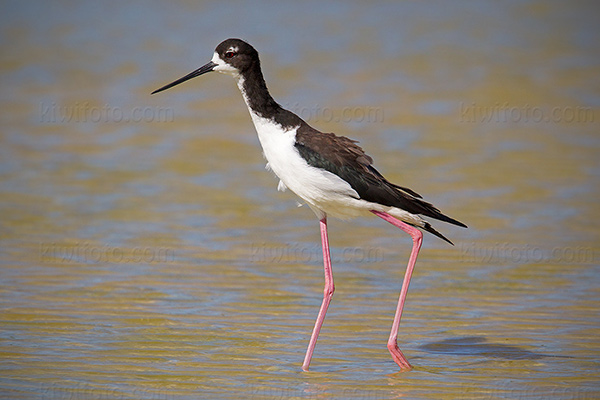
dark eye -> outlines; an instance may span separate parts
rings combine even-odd
[[[227,51],[225,54],[225,58],[232,58],[236,53],[233,51]]]

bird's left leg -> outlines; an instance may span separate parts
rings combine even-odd
[[[402,230],[410,235],[413,241],[413,245],[403,282],[391,332],[389,337],[387,346],[394,360],[402,370],[410,370],[412,367],[397,345],[397,339],[400,321],[409,286],[410,281],[416,262],[417,258],[422,242],[422,232],[418,229],[401,221],[387,213],[371,210],[371,212]]]

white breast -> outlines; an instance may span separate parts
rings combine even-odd
[[[259,116],[249,110],[258,134],[259,139],[270,169],[277,175],[283,185],[291,190],[310,205],[318,207],[321,203],[330,201],[339,196],[357,198],[358,194],[354,191],[348,183],[336,175],[324,170],[310,166],[300,155],[294,145],[297,127],[287,130],[273,121]],[[280,183],[279,188],[283,188]]]

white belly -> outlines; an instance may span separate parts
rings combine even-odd
[[[303,200],[320,216],[324,213],[344,217],[349,217],[361,214],[360,210],[356,210],[355,200],[360,197],[348,183],[333,173],[311,166],[302,158],[294,145],[295,143],[296,128],[285,130],[279,125],[267,119],[261,117],[251,112],[252,119],[256,128],[263,151],[269,167],[281,181],[287,187]],[[347,211],[342,210],[349,207]]]

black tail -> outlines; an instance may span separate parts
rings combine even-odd
[[[420,227],[425,230],[430,233],[431,233],[452,245],[454,245],[454,243],[447,238],[436,230],[427,222],[426,221],[423,227]],[[464,226],[466,227],[467,226],[459,222],[460,226]]]
[[[369,165],[368,170],[371,174],[371,179],[367,181],[365,187],[362,187],[355,182],[352,186],[359,194],[362,199],[383,205],[396,207],[402,209],[411,213],[421,215],[466,228],[467,226],[461,222],[445,215],[431,203],[423,200],[421,195],[410,189],[392,183],[388,181],[373,167]],[[431,226],[427,225],[424,229],[432,233],[450,243],[452,243],[436,231]]]

